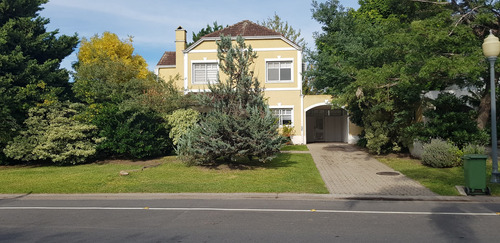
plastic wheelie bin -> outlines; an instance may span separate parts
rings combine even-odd
[[[467,195],[479,195],[490,194],[490,189],[486,185],[486,162],[487,156],[479,154],[468,154],[464,156],[464,167],[465,187],[465,191]]]

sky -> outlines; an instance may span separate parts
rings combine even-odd
[[[77,33],[79,38],[89,38],[107,31],[117,34],[122,39],[132,36],[135,53],[142,56],[148,62],[148,68],[153,71],[157,63],[165,51],[175,51],[175,30],[180,25],[187,31],[187,41],[191,41],[193,32],[197,32],[215,21],[222,26],[235,24],[243,20],[249,20],[255,22],[262,21],[277,14],[282,20],[286,21],[295,29],[301,29],[301,35],[312,49],[314,45],[313,33],[321,31],[321,25],[312,18],[311,6],[312,0],[259,0],[247,1],[225,0],[90,0],[48,0],[50,2],[41,6],[45,9],[40,12],[41,17],[50,19],[50,23],[47,27],[47,31],[52,31],[58,29],[60,34],[71,35]],[[62,67],[71,70],[71,63],[77,60],[76,51],[61,62]],[[347,8],[359,8],[358,0],[340,0],[341,5]],[[320,3],[327,0],[316,0]]]

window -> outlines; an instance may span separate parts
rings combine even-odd
[[[292,125],[292,113],[293,109],[271,109],[274,115],[279,118],[279,124],[280,126],[285,125]]]
[[[267,71],[267,82],[292,82],[292,61],[270,61],[266,63],[267,67],[266,69]]]
[[[218,66],[217,63],[193,63],[193,68],[192,83],[195,84],[204,84],[213,83],[217,81],[218,70]]]

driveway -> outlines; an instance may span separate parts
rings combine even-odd
[[[379,162],[369,154],[353,145],[338,143],[313,143],[307,145],[319,171],[328,189],[331,194],[362,196],[378,195],[383,196],[435,196],[437,195],[417,182],[395,171],[391,168]]]

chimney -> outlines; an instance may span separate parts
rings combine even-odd
[[[176,30],[176,41],[175,39],[176,45],[176,50],[177,54],[178,54],[187,48],[186,35],[186,30],[183,29],[182,26],[179,26]]]

